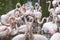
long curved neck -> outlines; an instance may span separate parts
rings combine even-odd
[[[34,38],[33,36],[32,27],[29,33],[30,33],[31,40],[35,39]]]
[[[27,29],[26,27],[25,34],[24,32],[25,38],[24,39],[26,40],[27,39],[28,31],[28,26],[26,25]],[[28,24],[27,23],[26,16],[25,18],[24,16],[25,24]]]
[[[25,23],[27,27],[27,30],[25,32],[26,36],[28,32],[27,20],[24,16]]]
[[[49,4],[48,10],[50,10],[51,5],[51,1]]]
[[[32,24],[31,27],[29,31],[31,39],[32,40],[34,39],[32,29]]]
[[[33,36],[32,27],[34,20],[33,18],[32,21],[29,26],[28,23],[25,17],[24,17],[26,25],[27,25],[27,29],[25,33],[27,37],[27,33],[29,32],[30,36],[32,39],[33,40]]]
[[[32,30],[32,26],[34,22],[34,19],[33,19],[30,26],[29,32],[31,39],[32,40],[34,39]]]
[[[47,18],[45,16],[42,20],[41,22],[38,18],[37,22],[40,24],[41,24],[45,21],[43,20]]]

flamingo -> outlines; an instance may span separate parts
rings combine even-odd
[[[18,13],[17,16],[18,16],[21,14],[20,9],[21,5],[22,4],[18,3],[16,4],[16,8],[12,10],[5,14],[10,17],[12,16],[16,16],[15,12],[16,13]],[[18,15],[18,14],[19,14],[19,15]]]
[[[32,17],[32,22],[27,22],[26,20],[26,23],[28,27],[29,31],[28,31],[30,36],[32,39],[33,40],[48,40],[45,36],[37,34],[33,34],[32,31],[32,27],[34,20]],[[29,27],[29,25],[30,25],[30,26]]]
[[[22,15],[19,9],[17,8],[15,9],[14,9],[10,11],[6,14],[1,16],[1,23],[5,25],[9,25],[9,18],[13,16],[17,19],[21,20],[17,17],[20,17]],[[18,2],[18,4],[16,6],[20,4]],[[7,20],[7,21],[6,22],[6,20]]]
[[[24,34],[20,34],[14,37],[12,40],[26,40],[26,39],[28,32],[28,26],[27,27],[27,29]],[[28,25],[26,20],[26,17],[25,20],[26,26],[27,24]]]
[[[34,18],[33,20],[32,18],[32,24],[31,22],[30,26],[28,25],[30,28],[29,27],[29,32],[31,39],[32,40],[48,40],[45,36],[38,34],[33,34],[32,31],[32,27]]]
[[[47,22],[43,24],[43,28],[41,29],[43,29],[45,33],[50,33],[52,35],[56,33],[57,31],[57,25],[55,23],[51,22]],[[50,27],[49,28],[49,26],[50,26]]]
[[[10,26],[6,27],[8,26],[2,25],[0,27],[0,36],[1,40],[2,40],[2,38],[8,37],[12,31],[13,28],[16,28],[14,27],[13,26],[15,22],[14,18],[10,18]]]
[[[52,3],[52,4],[54,8],[55,9],[58,5],[59,1],[57,0],[53,0]]]
[[[48,11],[50,12],[50,17],[52,14],[53,20],[51,21],[55,22],[55,19],[54,21],[56,14],[55,13],[55,9],[54,8],[50,8],[51,4],[51,2],[49,1],[46,2],[49,3]]]
[[[56,33],[49,39],[52,40],[60,40],[60,33]]]
[[[45,18],[46,20],[46,17],[43,18],[42,17],[42,11],[39,11],[41,9],[37,9],[39,10],[37,11],[34,11],[35,18],[38,20],[36,20],[38,24],[42,24],[44,21]],[[38,26],[38,31],[39,31],[40,26]],[[42,20],[40,19],[42,18]],[[36,32],[38,33],[40,32]]]
[[[6,15],[2,15],[1,18],[1,24],[8,26],[10,25],[9,22],[8,16],[5,14]]]
[[[24,32],[27,30],[27,26],[28,25],[24,24],[22,25],[21,25],[15,29],[12,30],[11,35],[16,35],[17,33]]]
[[[19,4],[18,2],[16,5],[16,8],[20,8],[21,6],[20,2]]]
[[[34,7],[35,5],[35,10],[37,11],[40,5],[38,4],[40,3],[35,3]]]
[[[41,6],[38,5],[40,4],[36,3],[35,6],[35,10],[37,10],[38,7],[38,11],[35,11],[34,12],[35,18],[37,18],[37,22],[40,24],[42,24],[44,20],[45,19],[47,18],[44,17],[41,22],[42,12]],[[37,8],[36,6],[37,4]],[[39,22],[39,20],[40,20],[40,21]]]
[[[59,26],[60,22],[59,24],[60,20],[59,22],[60,18],[60,10],[59,12],[60,8],[60,6],[59,4],[57,8],[56,6],[55,13],[57,17],[54,19],[58,19],[56,21],[56,23],[59,29],[59,33],[60,31],[60,24]]]

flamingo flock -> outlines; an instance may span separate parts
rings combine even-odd
[[[1,19],[0,24],[0,40],[3,40],[3,38],[6,38],[6,40],[56,40],[60,40],[60,6],[59,2],[60,2],[59,0],[54,0],[51,2],[52,1],[47,1],[46,4],[49,4],[48,8],[48,12],[50,12],[50,15],[47,17],[43,17],[42,19],[42,11],[43,13],[42,8],[39,4],[40,3],[35,3],[35,5],[33,6],[26,3],[22,5],[19,3],[16,4],[16,8],[3,15],[1,15],[1,17],[0,21]],[[43,34],[49,34],[50,36],[50,38],[49,38]],[[51,4],[53,5],[53,8],[50,8]],[[43,21],[47,20],[46,21],[46,22]],[[9,39],[9,38],[10,38],[11,39]]]

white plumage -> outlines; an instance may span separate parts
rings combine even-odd
[[[60,33],[56,33],[49,39],[52,40],[60,40]]]
[[[52,32],[52,33],[57,31],[57,25],[54,23],[53,22],[48,22],[43,24],[43,30],[44,30],[44,32],[46,32],[46,33],[51,33]],[[52,32],[52,31],[54,31]]]

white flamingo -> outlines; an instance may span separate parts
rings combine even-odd
[[[57,8],[56,6],[55,13],[57,17],[55,18],[56,20],[57,18],[56,23],[59,29],[59,33],[60,31],[60,24],[59,26],[60,22],[59,24],[60,20],[60,10],[59,12],[60,8],[60,4]]]
[[[57,32],[57,25],[55,23],[51,22],[47,22],[43,24],[43,28],[41,29],[43,29],[45,33],[50,33],[52,35]]]
[[[27,27],[26,25],[27,29],[24,34],[20,34],[14,37],[12,40],[26,40],[26,39],[28,32],[28,25]],[[25,18],[25,22],[27,22],[26,20]],[[26,23],[26,24],[27,24],[28,23]]]
[[[5,13],[5,15],[2,15],[1,18],[1,22],[2,24],[8,26],[9,24],[10,26],[8,17]]]
[[[21,4],[19,3],[17,3],[16,6],[16,8],[12,10],[5,14],[10,17],[13,16],[19,16],[21,14],[20,11]],[[16,12],[17,14],[18,15],[15,14]]]
[[[33,20],[32,18],[32,24],[31,22],[30,26],[28,25],[30,28],[29,27],[29,32],[31,39],[32,40],[48,40],[45,36],[38,34],[33,34],[32,31],[32,27],[34,18]]]
[[[11,33],[13,28],[12,25],[11,25],[7,27],[8,26],[1,25],[0,28],[0,36],[1,40],[4,38],[8,38],[10,34]]]
[[[60,33],[56,33],[49,39],[52,40],[60,40]]]
[[[49,1],[46,2],[49,3],[48,11],[50,12],[50,17],[52,14],[53,19],[52,19],[55,23],[55,19],[54,21],[56,14],[55,13],[55,9],[54,8],[50,8],[51,4],[51,2]]]
[[[52,3],[52,4],[54,8],[55,9],[58,5],[59,1],[57,0],[53,0]]]

